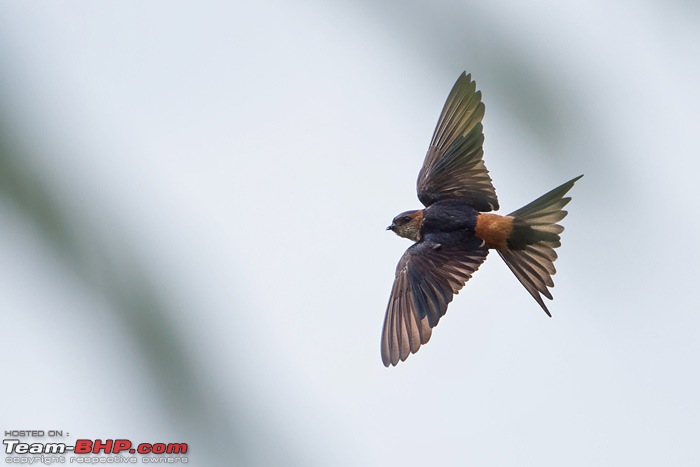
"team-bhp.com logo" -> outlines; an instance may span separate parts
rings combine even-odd
[[[3,442],[6,457],[5,462],[9,464],[43,464],[66,463],[90,464],[119,463],[137,463],[140,459],[140,463],[188,463],[187,453],[188,449],[187,443],[135,443],[127,439],[110,439],[102,440],[78,439],[72,444],[61,442],[24,442],[18,438],[5,438]]]

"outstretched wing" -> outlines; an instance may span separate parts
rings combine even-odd
[[[430,339],[432,329],[446,312],[449,303],[486,258],[488,249],[473,242],[452,242],[445,236],[446,242],[438,238],[424,240],[409,247],[402,257],[397,267],[396,275],[388,305],[383,328],[381,347],[382,360],[385,366],[394,365],[406,359],[410,353],[414,353]]]
[[[462,199],[479,211],[486,212],[498,209],[498,200],[490,177],[482,159],[483,129],[481,122],[484,115],[485,107],[481,100],[481,92],[476,90],[476,84],[469,75],[462,73],[451,90],[438,121],[433,137],[417,181],[418,198],[426,207],[441,199],[450,198]]]

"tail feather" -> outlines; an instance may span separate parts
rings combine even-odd
[[[548,288],[554,287],[552,277],[556,272],[554,265],[557,255],[554,249],[560,246],[560,235],[564,229],[558,222],[567,216],[567,211],[562,210],[572,199],[564,196],[583,175],[581,175],[563,184],[523,207],[508,215],[513,218],[513,228],[507,242],[507,248],[498,249],[498,253],[521,283],[550,317],[551,315],[542,298],[544,296],[551,300],[553,298]]]

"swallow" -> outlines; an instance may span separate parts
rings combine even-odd
[[[396,365],[429,341],[432,331],[447,310],[448,305],[484,261],[490,250],[495,250],[520,282],[546,313],[551,315],[542,297],[553,298],[548,288],[553,287],[554,263],[563,227],[558,224],[568,213],[563,209],[572,198],[564,196],[583,175],[576,177],[521,208],[504,216],[490,212],[500,209],[492,181],[483,161],[483,120],[485,107],[470,75],[462,73],[452,88],[441,113],[417,181],[417,198],[426,208],[403,212],[395,217],[387,229],[415,243],[406,250],[398,263],[383,326],[381,342],[381,355],[384,366]]]

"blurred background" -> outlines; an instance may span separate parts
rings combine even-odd
[[[289,466],[544,466],[696,466],[700,459],[699,295],[698,134],[700,95],[700,7],[693,1],[608,2],[420,1],[287,2],[79,1],[28,2],[13,0],[0,3],[0,295],[4,380],[0,388],[0,429],[62,429],[73,438],[128,438],[136,442],[188,442],[191,465]],[[396,368],[384,369],[379,356],[380,330],[396,263],[409,243],[384,230],[396,213],[417,207],[415,180],[446,95],[462,70],[472,74],[486,102],[485,155],[504,212],[510,212],[576,175],[586,175],[573,189],[549,319],[494,254],[455,299],[429,344]]]

